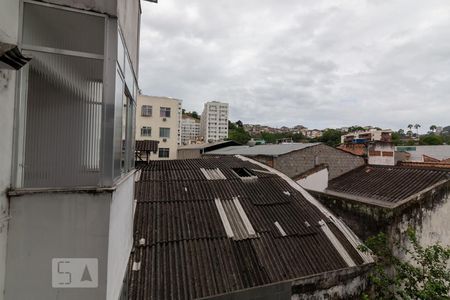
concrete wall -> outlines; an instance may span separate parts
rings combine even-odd
[[[200,149],[178,149],[178,154],[177,158],[180,159],[193,159],[200,158],[202,157]]]
[[[297,181],[298,184],[304,188],[308,190],[310,190],[322,192],[328,187],[328,181],[329,173],[327,168],[325,168],[308,176]]]
[[[329,171],[329,178],[330,180],[339,176],[360,166],[364,165],[364,159],[360,157],[345,152],[323,144],[319,144],[319,145],[292,152],[278,157],[274,159],[274,168],[284,173],[290,177],[293,177],[313,168],[319,164],[327,164]]]
[[[138,96],[136,118],[136,140],[158,140],[159,142],[158,148],[170,148],[170,155],[168,159],[177,159],[178,143],[181,121],[181,102],[180,100],[164,97],[145,96],[142,95]],[[143,105],[148,105],[152,106],[152,116],[149,117],[141,116],[141,109]],[[160,117],[160,107],[171,107],[171,116],[167,118],[163,121],[164,118]],[[161,127],[170,128],[170,138],[161,138],[159,135],[159,131]],[[145,126],[151,127],[151,136],[141,136],[141,128]],[[160,159],[157,154],[152,153],[150,157],[151,160],[156,160]]]
[[[7,262],[6,294],[5,299],[57,299],[71,300],[88,299],[106,299],[106,292],[108,256],[109,219],[111,199],[111,193],[40,193],[38,194],[28,194],[11,198],[11,215],[8,244]],[[89,288],[85,289],[75,288],[52,288],[52,258],[98,258],[98,288]]]
[[[450,200],[450,182],[419,196],[402,207],[391,209],[362,203],[346,199],[339,198],[321,193],[312,193],[316,198],[349,226],[355,234],[363,240],[380,232],[386,232],[392,241],[403,241],[404,245],[407,245],[406,230],[410,227],[414,228],[422,245],[430,245],[439,242],[444,245],[450,246]]]
[[[384,143],[377,143],[373,145],[369,145],[368,154],[368,164],[373,165],[383,165],[394,166],[395,164],[394,150],[394,146],[390,144]]]
[[[108,286],[107,293],[107,299],[118,299],[120,294],[122,285],[126,270],[128,261],[132,246],[133,240],[133,217],[134,195],[134,184],[135,186],[134,176],[130,176],[118,186],[112,197],[112,201],[110,209],[109,230],[108,261],[107,282]]]
[[[75,8],[85,10],[101,13],[107,14],[111,16],[117,16],[117,0],[44,0],[43,2],[51,3]]]
[[[11,171],[13,135],[14,110],[15,98],[15,90],[17,71],[4,69],[0,69],[0,135],[1,139],[0,146],[0,299],[4,299],[4,290],[6,259],[6,250],[9,212],[7,191],[11,186]],[[0,42],[11,44],[17,44],[18,38],[19,1],[0,0]]]
[[[292,295],[291,300],[330,299],[361,299],[361,295],[367,289],[368,275],[371,265],[360,266],[352,269],[345,269],[338,271],[319,275],[302,281],[298,283],[294,283],[292,289]]]
[[[389,233],[393,240],[402,241],[404,246],[408,246],[409,244],[406,240],[406,232],[409,227],[412,227],[416,232],[420,245],[427,246],[439,243],[450,248],[450,184],[447,184],[447,186],[428,194],[422,204],[413,206],[407,209],[399,216],[395,220],[389,229]]]

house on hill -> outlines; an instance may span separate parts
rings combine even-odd
[[[285,175],[261,163],[240,156],[236,157],[214,157],[198,159],[151,162],[142,168],[136,187],[137,204],[134,221],[134,245],[128,266],[127,289],[129,299],[303,299],[318,298],[346,299],[357,296],[365,289],[367,272],[371,268],[372,258],[358,250],[359,240],[340,220],[336,218],[307,192]]]

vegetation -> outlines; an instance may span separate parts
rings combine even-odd
[[[300,133],[296,134],[292,133],[270,133],[265,132],[261,133],[260,138],[266,141],[266,143],[277,143],[277,141],[285,139],[292,139],[293,142],[301,142],[304,140],[304,136]]]
[[[193,118],[196,119],[200,120],[200,117],[196,111],[191,111],[193,112],[188,111],[184,110],[186,109],[182,109],[182,114]]]
[[[242,144],[246,144],[251,138],[250,134],[244,130],[242,122],[240,120],[235,123],[233,123],[230,121],[228,121],[228,127],[229,131],[228,136],[229,139],[239,143]]]
[[[425,300],[438,299],[449,299],[450,287],[450,270],[448,266],[450,255],[450,248],[435,244],[430,246],[424,247],[419,244],[414,230],[410,228],[407,231],[408,240],[411,247],[407,248],[403,247],[398,243],[394,244],[409,257],[409,261],[405,261],[392,254],[388,239],[385,234],[381,233],[373,237],[368,239],[365,246],[360,248],[364,251],[371,251],[374,255],[376,259],[375,265],[373,270],[369,277],[371,289],[370,295],[364,295],[364,299],[421,299]]]
[[[428,134],[430,135],[425,135],[420,137],[419,144],[422,145],[442,145],[444,142],[444,140],[442,136],[437,135],[433,134]]]
[[[328,129],[324,131],[322,135],[319,139],[319,141],[324,143],[330,146],[334,147],[338,146],[341,142],[341,140],[342,132],[338,130],[334,129]]]

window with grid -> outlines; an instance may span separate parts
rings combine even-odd
[[[151,136],[151,127],[147,127],[145,126],[141,128],[141,136]]]
[[[143,105],[141,108],[141,116],[150,117],[152,116],[152,106],[148,105]]]
[[[169,152],[170,154],[169,148],[159,148],[158,152],[159,150],[158,157],[161,158],[169,158]]]
[[[161,107],[160,110],[160,117],[166,117],[166,118],[170,117],[171,113],[171,108],[169,107]]]
[[[160,130],[159,134],[161,138],[170,138],[170,128],[160,128]]]

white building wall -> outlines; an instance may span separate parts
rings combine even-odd
[[[377,142],[377,144],[369,146],[368,157],[368,164],[371,165],[384,165],[393,166],[395,165],[394,146],[390,144],[378,144]]]
[[[138,96],[136,116],[136,140],[155,140],[159,141],[158,148],[169,148],[170,153],[169,158],[159,158],[158,154],[152,154],[150,158],[152,160],[165,159],[176,159],[178,146],[181,141],[181,100],[165,97],[147,96],[141,95]],[[143,104],[152,106],[152,116],[142,116],[141,112]],[[171,111],[171,116],[166,118],[160,117],[160,107],[170,107]],[[166,138],[160,137],[160,128],[170,128],[170,137]],[[141,136],[141,127],[151,127],[151,136]]]
[[[215,101],[205,103],[201,118],[201,135],[204,139],[205,142],[212,142],[224,140],[228,137],[228,119],[229,107],[228,103],[226,103]]]
[[[66,300],[93,299],[106,299],[106,294],[108,255],[108,231],[111,197],[111,193],[76,192],[74,193],[41,193],[20,195],[11,199],[11,216],[8,241],[6,290],[5,299],[9,300],[22,299],[62,299]],[[91,258],[98,259],[98,288],[52,288],[52,258]]]
[[[297,181],[298,184],[305,189],[310,190],[321,192],[324,192],[328,185],[329,172],[327,168],[325,168],[321,170],[308,176]]]
[[[132,246],[133,239],[134,195],[135,174],[129,177],[119,186],[112,196],[110,211],[109,228],[108,249],[107,291],[107,295],[106,299],[111,300],[118,300],[120,293],[127,266],[128,261]]]
[[[17,71],[4,69],[0,69],[0,101],[1,105],[0,114],[0,135],[1,139],[0,146],[0,299],[4,299],[4,295],[6,264],[7,237],[9,212],[7,191],[11,186],[11,167],[13,144],[13,132],[15,91]],[[0,42],[17,45],[18,40],[19,1],[4,0],[0,0]]]
[[[183,117],[181,123],[181,144],[184,145],[189,144],[192,142],[197,141],[200,135],[200,121],[196,119],[189,117]]]

